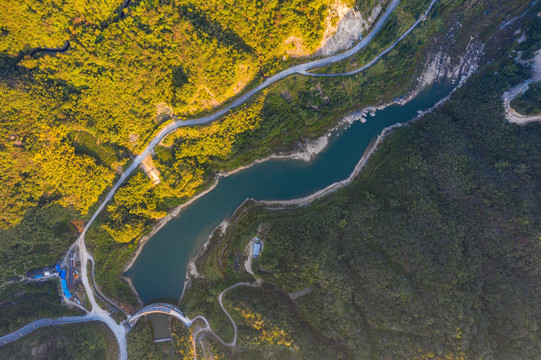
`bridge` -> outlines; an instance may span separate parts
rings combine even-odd
[[[188,319],[177,307],[171,304],[163,303],[153,303],[142,308],[126,320],[125,323],[130,328],[143,316],[154,313],[160,313],[169,315],[174,317],[178,319],[184,323],[188,327],[190,327],[192,323],[192,320]]]

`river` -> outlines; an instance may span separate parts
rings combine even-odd
[[[393,105],[376,112],[375,116],[368,116],[365,123],[357,121],[346,129],[338,130],[331,133],[330,142],[326,149],[309,163],[291,159],[276,159],[267,161],[221,179],[214,189],[182,210],[179,215],[168,223],[147,242],[136,261],[126,274],[131,279],[141,298],[145,304],[157,301],[166,301],[176,304],[183,288],[189,258],[198,252],[212,230],[224,220],[230,217],[236,208],[248,197],[260,200],[286,200],[305,196],[348,177],[363,154],[372,139],[388,126],[410,120],[417,115],[417,111],[429,109],[452,91],[452,84],[438,84],[426,89],[405,105]]]

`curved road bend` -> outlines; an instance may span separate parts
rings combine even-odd
[[[333,56],[294,66],[266,79],[264,82],[240,97],[229,105],[213,114],[201,118],[186,120],[177,120],[172,122],[165,127],[154,137],[143,151],[135,158],[130,166],[125,170],[86,225],[80,238],[82,238],[95,219],[111,199],[116,191],[120,186],[140,164],[147,155],[170,133],[177,129],[182,127],[202,125],[210,123],[218,119],[233,109],[238,107],[243,104],[257,93],[274,83],[288,76],[295,74],[308,74],[307,71],[316,68],[332,64],[347,58],[356,53],[367,46],[380,31],[388,18],[393,12],[399,4],[401,0],[392,0],[385,12],[376,24],[370,34],[361,41],[355,46],[344,52]]]
[[[222,310],[226,315],[231,323],[233,327],[234,333],[233,338],[231,342],[226,342],[212,330],[208,321],[204,316],[200,315],[194,317],[191,321],[192,323],[197,320],[201,320],[205,323],[205,327],[197,329],[194,333],[192,337],[192,345],[194,353],[194,360],[196,360],[196,344],[198,336],[202,333],[209,333],[218,341],[223,345],[228,347],[232,347],[236,345],[237,339],[237,326],[232,317],[225,308],[223,304],[223,295],[233,289],[240,286],[258,287],[258,283],[260,280],[256,278],[256,283],[239,282],[234,284],[222,291],[218,297],[218,301],[220,306]]]
[[[535,57],[531,60],[532,72],[532,77],[505,92],[502,96],[506,113],[506,118],[508,122],[517,124],[524,125],[530,122],[534,122],[541,121],[541,114],[533,115],[530,116],[521,114],[512,108],[511,101],[518,96],[523,94],[528,90],[530,85],[534,82],[541,81],[541,50],[539,50],[535,53]]]
[[[389,52],[400,42],[408,35],[426,18],[433,7],[438,0],[432,0],[432,1],[423,16],[422,16],[407,30],[391,45],[384,50],[367,64],[361,67],[356,69],[349,72],[341,73],[333,73],[329,74],[321,73],[314,73],[304,72],[303,74],[305,75],[323,77],[332,77],[353,75],[363,71],[374,65],[378,61],[385,55]]]
[[[243,104],[261,90],[282,79],[293,74],[305,74],[308,70],[338,62],[354,54],[367,46],[380,31],[389,17],[399,4],[401,0],[392,0],[382,17],[378,21],[369,35],[352,48],[342,53],[333,56],[294,66],[279,73],[265,80],[264,82],[240,97],[231,104],[211,115],[195,119],[187,120],[177,120],[172,122],[166,126],[154,137],[143,151],[134,159],[132,163],[124,172],[108,193],[89,221],[88,221],[79,237],[70,248],[65,256],[65,260],[74,247],[78,245],[81,259],[81,276],[82,282],[92,307],[92,313],[100,313],[105,314],[106,312],[98,306],[88,280],[86,265],[88,260],[88,254],[85,244],[84,239],[86,232],[111,199],[122,184],[137,168],[143,160],[168,134],[181,127],[194,126],[207,124],[220,118],[231,110]]]
[[[130,316],[126,311],[115,303],[110,299],[103,294],[97,286],[95,280],[95,261],[92,255],[88,253],[89,260],[91,261],[92,265],[92,273],[91,275],[93,286],[96,292],[96,294],[101,300],[107,304],[107,305],[113,312],[118,311],[122,312],[126,317]]]

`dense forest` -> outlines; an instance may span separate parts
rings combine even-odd
[[[94,7],[78,3],[63,11],[69,5],[56,1],[36,4],[12,0],[3,0],[1,7],[18,16],[1,18],[2,38],[0,111],[2,116],[0,158],[2,202],[0,216],[0,237],[7,239],[0,244],[0,255],[6,268],[4,278],[32,266],[21,261],[19,257],[39,253],[43,261],[49,247],[56,257],[73,232],[68,220],[88,217],[99,198],[138,151],[173,114],[182,119],[208,111],[292,62],[283,44],[291,35],[302,40],[308,54],[318,46],[334,3],[326,1],[258,2],[243,4],[216,2],[197,4],[186,2],[136,2],[125,9],[122,19],[110,5]],[[341,114],[360,106],[392,99],[412,87],[432,38],[445,35],[443,29],[456,21],[449,15],[461,8],[466,22],[491,5],[483,2],[472,11],[461,6],[464,0],[445,0],[436,7],[437,12],[382,62],[366,73],[347,79],[315,79],[296,76],[277,84],[219,122],[196,129],[183,129],[169,136],[156,150],[154,161],[161,175],[161,183],[156,187],[142,172],[134,175],[116,195],[94,236],[101,276],[112,267],[121,268],[120,264],[105,265],[109,258],[126,262],[136,240],[173,207],[185,201],[212,182],[216,171],[229,170],[275,152],[289,149],[304,138],[318,136],[334,125]],[[411,24],[428,4],[429,0],[404,0],[370,51],[375,53]],[[41,53],[29,55],[36,47],[58,47],[66,40],[71,41],[68,51],[54,55]],[[44,238],[24,235],[42,232],[36,228],[47,217],[56,224]],[[486,15],[486,19],[496,23],[510,14],[497,10]],[[44,31],[23,28],[21,19],[43,26]],[[366,14],[377,2],[365,1],[356,4]],[[528,1],[513,4],[513,12],[521,11]],[[131,244],[128,248],[119,248],[115,242]],[[15,260],[16,268],[11,267],[9,259]],[[122,287],[111,283],[111,290]],[[32,37],[24,31],[37,32]]]
[[[27,209],[36,205],[40,198],[60,197],[59,203],[76,209],[85,215],[127,160],[131,152],[137,152],[160,124],[153,120],[164,120],[163,115],[173,112],[182,118],[216,107],[265,75],[276,71],[287,64],[287,49],[283,43],[290,35],[302,40],[308,55],[318,46],[324,31],[325,20],[330,14],[329,2],[324,0],[261,3],[257,1],[240,4],[217,1],[195,4],[188,2],[139,2],[124,10],[128,14],[122,19],[116,14],[114,2],[105,2],[89,5],[83,2],[71,4],[60,1],[37,3],[21,0],[3,0],[0,4],[1,12],[12,15],[0,18],[0,50],[2,138],[1,160],[3,201],[0,222],[4,228],[19,222]],[[58,47],[69,39],[69,51],[52,56],[40,53],[30,56],[31,50],[40,47]],[[103,152],[120,153],[124,155],[109,163],[103,160]],[[73,142],[73,132],[84,132],[85,140],[82,144]]]
[[[388,136],[352,185],[305,207],[296,209],[268,210],[261,205],[248,203],[227,233],[214,239],[210,249],[199,261],[205,279],[196,279],[181,303],[188,314],[205,314],[228,342],[232,335],[231,324],[217,305],[216,297],[226,287],[238,281],[250,281],[251,277],[234,265],[245,260],[244,247],[258,232],[264,241],[263,255],[253,263],[254,274],[265,282],[260,288],[239,287],[225,295],[225,305],[239,327],[239,346],[232,350],[210,341],[217,358],[368,359],[533,359],[541,357],[541,308],[538,300],[541,295],[540,259],[541,127],[537,124],[518,126],[507,123],[503,114],[502,92],[528,78],[530,70],[515,62],[506,51],[500,60],[485,66],[442,107],[408,126],[396,129]],[[290,294],[304,289],[305,294],[293,300]]]

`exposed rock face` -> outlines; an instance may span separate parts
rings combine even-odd
[[[332,10],[339,19],[337,26],[332,26],[330,20],[327,21],[327,27],[321,47],[313,54],[317,56],[327,56],[352,47],[356,42],[362,38],[363,32],[367,30],[381,12],[382,8],[381,3],[373,8],[370,16],[365,20],[359,11],[353,8],[348,8],[342,4],[337,4]]]
[[[425,70],[419,79],[419,87],[423,88],[435,82],[443,80],[446,78],[448,79],[464,81],[476,71],[477,69],[480,58],[483,53],[484,48],[483,44],[478,41],[471,39],[463,55],[459,59],[454,61],[445,51],[436,52],[427,63],[425,67]]]

